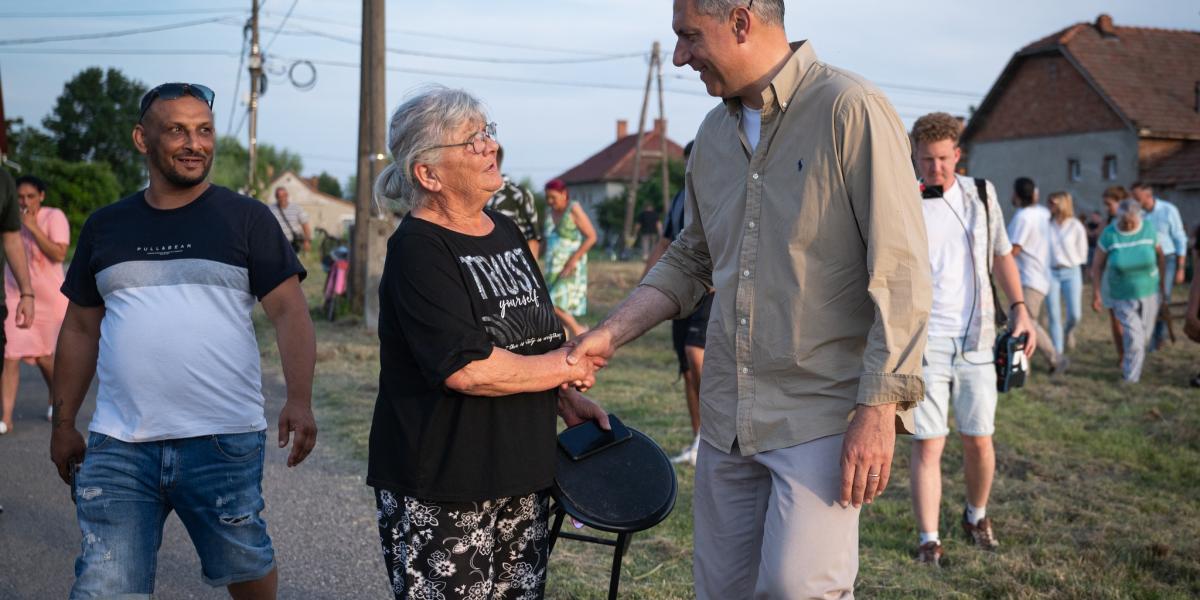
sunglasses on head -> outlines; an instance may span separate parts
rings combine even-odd
[[[214,102],[215,94],[211,89],[204,85],[188,83],[167,83],[158,86],[147,92],[141,100],[139,118],[139,122],[143,119],[145,114],[156,99],[173,100],[189,95],[205,102],[211,110]]]

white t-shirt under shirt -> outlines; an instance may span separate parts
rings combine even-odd
[[[967,334],[975,292],[974,272],[966,227],[964,199],[961,187],[956,184],[945,190],[943,198],[928,198],[922,200],[922,208],[927,232],[932,278],[932,305],[927,334],[933,337],[961,337]]]
[[[743,130],[750,145],[752,150],[756,150],[761,134],[761,110],[752,109],[742,104],[742,124]]]
[[[1033,205],[1017,210],[1009,224],[1008,231],[1011,244],[1021,246],[1021,251],[1016,260],[1022,285],[1044,294],[1048,292],[1050,283],[1049,276],[1051,217],[1049,210],[1042,205]]]

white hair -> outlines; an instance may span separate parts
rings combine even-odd
[[[426,191],[416,182],[413,168],[418,162],[437,163],[443,149],[432,147],[456,141],[447,139],[465,123],[475,121],[488,122],[482,102],[466,91],[437,85],[431,85],[421,89],[396,109],[390,118],[388,146],[394,161],[386,167],[375,182],[374,191],[376,196],[387,200],[398,210],[407,211],[422,204]]]
[[[1116,216],[1118,220],[1129,218],[1137,221],[1141,221],[1143,214],[1143,208],[1137,200],[1132,198],[1128,198],[1121,201],[1118,207]]]
[[[751,4],[751,0],[693,0],[697,12],[708,17],[725,18],[735,9],[739,7],[745,7]],[[763,23],[782,27],[784,15],[784,0],[753,0],[750,11]]]

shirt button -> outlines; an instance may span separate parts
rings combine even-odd
[[[740,370],[744,374],[748,374],[749,372],[749,371],[748,367],[744,367]]]
[[[781,101],[781,106],[785,108],[787,107],[788,103],[787,101],[783,101],[782,103]]]
[[[759,179],[759,175],[758,173],[754,173],[753,175],[752,173],[752,179],[757,180]]]
[[[754,221],[750,221],[748,224],[748,226],[750,229],[754,229],[756,227],[756,223]]]
[[[741,274],[745,277],[749,277],[750,275],[750,271],[748,270],[744,270]]]
[[[745,318],[741,318],[740,317],[739,322],[742,325],[746,325],[748,322],[749,321]]]

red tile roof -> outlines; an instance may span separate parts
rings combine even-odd
[[[632,176],[634,157],[638,137],[636,133],[620,138],[602,150],[557,177],[568,184],[577,184],[612,181],[628,182]],[[643,140],[639,179],[643,180],[657,172],[659,161],[660,141],[658,132],[648,130]],[[683,161],[683,148],[667,137],[667,154],[670,159]]]
[[[1200,82],[1200,32],[1151,28],[1114,26],[1107,15],[1101,15],[1095,23],[1078,23],[1028,45],[1016,53],[984,101],[965,134],[967,138],[977,131],[988,110],[997,102],[1020,64],[1028,57],[1050,53],[1060,53],[1074,63],[1094,87],[1139,135],[1153,137],[1200,137],[1200,114],[1197,110],[1197,86]]]
[[[1190,141],[1185,143],[1181,149],[1149,165],[1142,169],[1140,179],[1152,184],[1164,186],[1169,186],[1187,183],[1200,182],[1200,141]]]

